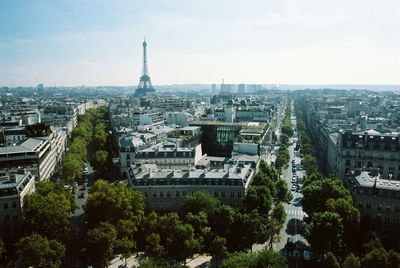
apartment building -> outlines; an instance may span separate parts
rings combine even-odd
[[[400,133],[381,133],[375,130],[359,131],[349,131],[339,130],[337,149],[337,174],[338,178],[343,179],[346,173],[357,168],[373,168],[378,169],[382,179],[400,180],[400,174],[399,170],[400,162]]]
[[[0,233],[3,238],[7,238],[13,236],[19,229],[21,224],[22,216],[23,199],[25,195],[29,194],[35,191],[35,178],[30,171],[18,170],[18,173],[7,176],[0,177]]]
[[[353,197],[355,207],[359,209],[361,215],[372,220],[376,223],[385,227],[394,227],[398,229],[400,225],[400,181],[383,179],[381,174],[375,169],[371,169],[368,171],[360,169],[355,170],[347,173],[345,177],[345,182]]]
[[[253,171],[249,165],[238,164],[236,165],[227,165],[222,169],[214,169],[208,170],[191,168],[178,170],[158,168],[156,165],[143,165],[135,166],[129,170],[128,183],[134,189],[140,191],[146,198],[146,209],[159,212],[176,211],[180,208],[183,203],[185,196],[190,195],[198,191],[206,191],[226,205],[234,207],[241,207],[243,198],[250,183],[253,175]]]

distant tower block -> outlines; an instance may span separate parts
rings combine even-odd
[[[140,97],[144,96],[148,93],[152,92],[156,92],[152,86],[150,78],[148,74],[147,59],[146,50],[147,44],[145,40],[144,39],[143,46],[143,65],[142,76],[140,77],[140,81],[138,86],[134,94],[135,97]]]

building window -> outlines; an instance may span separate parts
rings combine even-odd
[[[218,197],[218,191],[215,191],[214,193],[214,197]]]
[[[221,192],[221,196],[224,197],[225,197],[225,192]]]
[[[161,190],[160,195],[160,197],[163,197],[163,192]]]
[[[147,197],[147,192],[143,193],[145,194],[145,197]]]
[[[367,165],[367,167],[371,168],[373,166],[372,162],[369,161]]]
[[[346,160],[346,161],[345,165],[348,166],[350,165],[350,160]]]
[[[231,196],[233,199],[234,195],[234,192],[231,192]]]
[[[153,193],[153,197],[157,197],[156,193]]]
[[[399,212],[400,210],[400,206],[398,205],[396,205],[395,208],[395,212]]]
[[[176,191],[176,197],[179,197],[179,191]]]
[[[4,219],[7,223],[10,219],[10,218],[9,214],[7,214]]]
[[[371,205],[368,201],[366,206],[368,207],[366,208],[371,208]]]
[[[239,198],[243,195],[242,194],[241,192],[238,192],[238,196]]]
[[[8,202],[5,202],[3,205],[4,210],[5,209],[8,209]]]
[[[14,201],[12,203],[12,208],[16,208],[17,207],[17,203],[18,202]]]
[[[167,197],[170,197],[170,193],[171,192],[167,191]]]
[[[182,194],[182,196],[186,196],[186,191],[183,191]]]

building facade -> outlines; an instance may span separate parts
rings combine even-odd
[[[373,168],[378,169],[382,179],[400,180],[399,165],[400,167],[400,134],[396,133],[381,133],[373,130],[353,132],[340,130],[338,138],[337,159],[337,174],[338,178],[343,179],[346,173],[357,168]]]
[[[178,170],[166,169],[160,169],[153,165],[144,165],[136,166],[129,170],[128,183],[134,189],[140,191],[146,198],[146,209],[161,212],[176,211],[180,208],[184,201],[185,196],[190,195],[198,191],[206,191],[226,205],[234,207],[241,207],[243,198],[254,174],[249,165],[237,164],[239,165],[227,165],[222,169],[207,170],[194,168]]]
[[[19,170],[18,174],[13,174],[9,176],[4,176],[0,178],[0,231],[2,238],[6,238],[11,237],[20,229],[22,218],[22,214],[23,200],[24,196],[31,193],[35,191],[35,177],[29,171]]]
[[[374,222],[384,227],[395,227],[397,230],[400,226],[400,181],[382,179],[382,175],[375,169],[368,171],[357,169],[346,174],[345,178],[345,182],[353,197],[355,207],[359,209],[361,216],[368,218]]]

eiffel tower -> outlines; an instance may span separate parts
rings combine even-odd
[[[146,50],[147,44],[145,40],[144,39],[143,46],[143,65],[142,76],[140,77],[140,81],[138,86],[135,91],[134,96],[137,97],[142,97],[146,95],[150,92],[155,92],[154,88],[152,86],[150,78],[148,74],[147,61]]]

